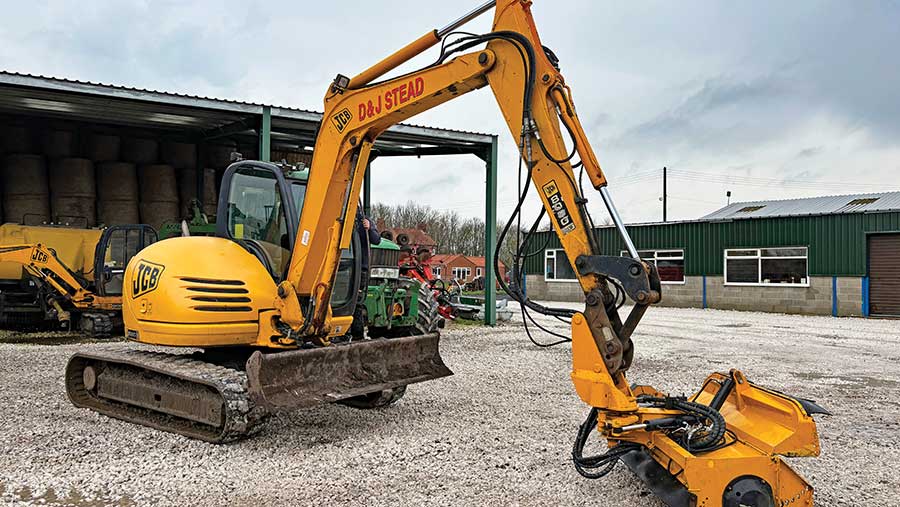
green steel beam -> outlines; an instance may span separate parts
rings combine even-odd
[[[271,158],[271,144],[272,122],[271,106],[263,106],[262,114],[260,118],[259,139],[259,160],[269,162]]]
[[[492,136],[490,150],[485,153],[486,166],[485,205],[485,250],[484,254],[485,262],[484,276],[485,288],[485,313],[484,324],[491,326],[496,326],[496,290],[495,275],[493,269],[493,256],[495,251],[497,238],[497,179],[498,140],[497,136]]]

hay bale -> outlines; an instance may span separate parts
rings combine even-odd
[[[72,157],[75,152],[75,136],[74,132],[65,130],[50,130],[44,132],[42,143],[42,154],[49,160]]]
[[[3,213],[7,221],[35,225],[50,221],[49,189],[45,162],[43,156],[15,154],[5,157],[0,174],[0,184],[3,190]]]
[[[156,164],[159,159],[159,148],[158,143],[155,139],[133,138],[125,138],[121,143],[121,160],[133,163],[140,165],[151,164]]]
[[[162,152],[162,161],[166,164],[170,165],[178,169],[196,169],[197,165],[197,146],[193,144],[167,141],[163,143]]]
[[[121,152],[121,138],[114,135],[99,134],[95,133],[90,136],[86,149],[87,157],[96,163],[101,162],[110,162],[120,160]]]
[[[91,160],[76,158],[64,158],[55,160],[51,163],[49,172],[50,192],[50,199],[53,222],[64,223],[81,225],[85,227],[94,227],[96,223],[96,196],[94,166]]]

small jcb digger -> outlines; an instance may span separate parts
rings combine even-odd
[[[5,305],[7,294],[3,294],[3,313],[37,313],[42,315],[44,321],[56,321],[60,328],[69,330],[75,327],[93,337],[107,337],[114,329],[122,327],[121,310],[124,272],[128,262],[140,250],[156,241],[156,232],[148,225],[120,225],[102,229],[79,229],[51,226],[26,226],[15,224],[0,225],[0,272],[18,287],[20,278],[28,283],[15,294],[16,304]],[[28,243],[14,243],[17,237]]]
[[[737,370],[714,374],[688,399],[633,384],[626,376],[634,358],[633,332],[649,307],[663,297],[655,265],[642,261],[612,201],[607,182],[576,113],[572,91],[563,78],[556,55],[541,43],[527,0],[495,0],[485,4],[439,30],[432,30],[355,77],[337,76],[327,89],[307,187],[301,199],[275,165],[249,161],[233,164],[225,172],[220,193],[216,237],[175,238],[151,245],[133,258],[126,269],[123,311],[127,338],[142,343],[204,349],[193,356],[133,351],[75,354],[66,370],[66,387],[73,403],[111,416],[213,442],[224,442],[248,436],[271,411],[341,401],[366,408],[391,404],[406,385],[451,375],[438,353],[437,333],[398,338],[339,341],[350,325],[360,279],[345,254],[353,249],[356,206],[374,141],[387,128],[469,92],[489,86],[520,150],[522,167],[539,196],[586,296],[584,311],[544,308],[501,281],[509,295],[532,310],[571,321],[572,380],[579,397],[592,408],[576,436],[572,457],[577,472],[590,479],[605,476],[621,459],[671,506],[812,506],[812,488],[779,457],[816,456],[820,449],[813,414],[823,410],[814,404],[753,384]],[[629,257],[602,256],[575,169],[580,168],[603,201],[627,249]],[[441,49],[433,64],[397,77],[378,79],[434,45]],[[455,31],[469,20],[494,8],[493,31],[480,35]],[[607,453],[584,456],[584,445],[595,429],[609,443]],[[618,312],[625,295],[635,303],[624,320]],[[531,186],[526,184],[515,209],[518,214]],[[515,213],[501,233],[500,244],[514,221]]]

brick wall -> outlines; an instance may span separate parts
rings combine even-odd
[[[725,286],[721,276],[706,278],[707,304],[708,308],[800,314],[832,315],[832,277],[810,277],[810,287],[765,286]],[[528,296],[535,300],[583,302],[583,295],[579,284],[574,282],[546,282],[541,275],[527,275]],[[702,307],[703,277],[687,276],[684,284],[664,284],[662,306],[687,307]],[[837,277],[838,316],[862,315],[862,283],[860,277]]]

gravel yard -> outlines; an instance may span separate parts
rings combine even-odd
[[[328,406],[277,416],[254,439],[219,447],[109,419],[71,406],[64,393],[62,374],[68,355],[81,348],[137,346],[125,343],[0,344],[0,503],[16,505],[255,505],[560,505],[661,506],[623,465],[602,481],[581,479],[570,463],[571,440],[588,409],[578,400],[569,380],[569,344],[540,350],[529,342],[520,324],[508,324],[494,329],[455,325],[443,333],[442,352],[455,376],[414,386],[398,404],[387,409],[364,412],[341,406]],[[823,455],[816,459],[796,459],[791,462],[816,488],[817,506],[900,505],[900,321],[791,316],[709,310],[652,308],[635,336],[637,351],[630,378],[676,394],[697,389],[709,371],[740,367],[750,379],[788,393],[815,399],[835,413],[833,417],[818,416]],[[545,320],[567,334],[563,324]]]

